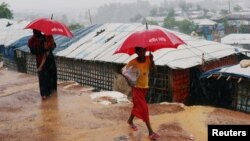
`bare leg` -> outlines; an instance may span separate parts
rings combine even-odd
[[[152,130],[151,125],[149,120],[145,122],[148,129],[149,134],[149,138],[152,140],[154,140],[160,137],[160,135],[159,135]]]
[[[134,116],[135,115],[131,114],[127,122],[129,123],[127,124],[134,125],[133,121],[134,117]]]
[[[151,135],[154,133],[151,126],[150,121],[147,121],[145,122],[150,136]]]
[[[130,128],[134,130],[135,131],[139,130],[137,129],[139,128],[135,125],[134,124],[133,122],[134,116],[135,115],[131,114],[127,122],[130,126]]]

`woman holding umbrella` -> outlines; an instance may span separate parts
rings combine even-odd
[[[135,47],[135,52],[138,56],[138,57],[130,61],[125,67],[125,69],[130,67],[137,68],[140,73],[136,82],[132,87],[132,94],[133,106],[130,117],[129,118],[127,122],[133,130],[137,130],[137,126],[133,123],[133,120],[135,116],[138,118],[142,119],[145,123],[147,127],[150,139],[156,139],[160,137],[159,135],[152,130],[149,118],[149,114],[148,107],[146,101],[146,97],[148,89],[149,75],[150,68],[155,68],[154,62],[153,60],[153,56],[150,52],[150,56],[145,56],[146,50],[146,48],[139,47]]]
[[[38,70],[39,86],[40,90],[40,94],[43,100],[47,98],[46,97],[50,96],[51,92],[52,92],[51,88],[52,88],[49,82],[50,82],[49,73],[50,73],[48,69],[49,69],[50,65],[49,63],[54,62],[50,60],[52,59],[47,59],[53,57],[49,57],[45,59],[46,53],[47,51],[45,47],[46,41],[46,36],[45,36],[39,31],[34,29],[33,32],[33,36],[29,39],[28,44],[29,47],[32,54],[36,56],[36,63]]]
[[[33,35],[28,44],[32,54],[36,55],[36,60],[37,64],[39,81],[40,93],[43,99],[51,95],[52,91],[57,90],[57,70],[54,56],[52,52],[56,45],[55,43],[52,35],[56,34],[68,37],[73,37],[73,35],[67,26],[66,26],[62,23],[55,20],[52,20],[53,14],[51,18],[52,19],[46,18],[39,18],[33,21],[26,26],[25,29],[32,29],[33,31]],[[44,35],[40,33],[43,31]]]
[[[46,35],[46,40],[44,44],[44,45],[46,52],[44,53],[42,61],[39,66],[37,70],[40,71],[44,69],[44,68],[47,69],[48,78],[49,82],[50,91],[52,94],[52,91],[57,91],[57,70],[55,60],[55,58],[52,51],[56,48],[56,44],[52,35]],[[45,65],[46,63],[46,67]]]

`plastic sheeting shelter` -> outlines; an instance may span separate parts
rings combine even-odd
[[[229,77],[229,76],[241,78],[242,77],[250,79],[250,67],[244,68],[240,67],[240,64],[235,64],[237,65],[226,66],[220,67],[206,72],[201,75],[201,78],[208,77],[212,75],[218,75],[218,76],[220,75],[225,77]]]
[[[225,44],[234,45],[250,45],[250,34],[230,34],[226,36],[221,39],[221,43]]]
[[[93,25],[86,28],[77,29],[73,31],[73,36],[74,34],[73,38],[69,38],[62,36],[58,35],[54,36],[54,39],[57,45],[57,46],[54,51],[55,54],[60,51],[65,49],[75,42],[77,41],[84,36],[89,33],[94,29],[98,27],[99,25],[95,24],[97,25]],[[28,48],[27,44],[23,44],[22,46],[17,49],[24,52],[30,52],[29,48]],[[28,40],[27,38],[26,43]]]
[[[27,45],[28,41],[28,39],[32,36],[27,36],[23,37],[14,42],[7,47],[4,47],[3,56],[3,57],[7,58],[11,60],[14,60],[15,58],[14,51],[15,49],[25,45]]]
[[[18,42],[24,42],[26,43],[19,47],[11,46],[9,47],[17,49],[16,53],[16,57],[18,64],[17,63],[18,67],[16,69],[22,72],[26,72],[33,73],[33,75],[36,71],[34,67],[36,62],[33,60],[35,60],[34,56],[30,55],[30,51],[27,45],[28,39],[30,38],[26,38],[22,40],[18,40]],[[73,31],[73,38],[69,38],[62,36],[58,35],[54,36],[55,41],[57,45],[53,52],[56,54],[58,52],[65,49],[78,40],[90,32],[94,29],[98,27],[99,25],[95,24],[97,25],[93,25],[86,28],[77,29]],[[27,63],[27,61],[28,62],[28,66]],[[31,60],[29,61],[27,60]]]
[[[219,95],[223,96],[224,101],[229,100],[229,102],[232,101],[232,107],[235,109],[246,112],[250,113],[250,82],[250,67],[243,68],[239,65],[241,64],[235,64],[237,65],[224,66],[202,73],[203,74],[199,77],[202,79],[207,79],[209,83],[209,81],[213,81],[218,83],[219,82],[223,82],[218,84],[230,84],[231,87],[235,87],[237,89],[234,89],[235,93],[233,93],[229,91],[226,93],[222,93]],[[223,90],[224,89],[229,86],[224,86]],[[213,89],[216,89],[216,86],[214,86]]]
[[[32,34],[32,31],[28,30],[25,30],[24,28],[29,22],[30,21],[26,21],[22,20],[18,21],[4,19],[0,19],[1,26],[0,27],[0,45],[4,45],[2,46],[7,47],[16,41],[22,38],[23,37],[28,36]]]
[[[145,29],[145,25],[137,24],[104,24],[90,33],[85,36],[78,41],[73,44],[66,49],[61,51],[56,54],[58,56],[83,60],[101,61],[119,63],[126,63],[135,56],[130,56],[123,54],[119,54],[113,55],[114,52],[125,39],[129,35],[133,32]],[[159,50],[154,53],[156,65],[163,66],[168,66],[173,69],[185,69],[202,64],[202,61],[209,61],[214,60],[228,56],[236,53],[233,47],[229,45],[220,44],[220,43],[203,40],[199,39],[177,32],[171,31],[177,35],[185,41],[188,45],[182,45],[177,48],[179,49],[172,49],[168,48]],[[160,28],[162,27],[156,26],[149,26],[149,28]],[[103,30],[106,30],[97,36],[95,35]]]
[[[25,45],[23,44],[27,44],[26,42],[27,38],[31,35],[32,32],[30,31],[24,30],[24,27],[30,22],[22,20],[17,21],[5,19],[0,19],[0,54],[2,54],[3,59],[5,63],[5,65],[12,67],[10,68],[15,68],[13,63],[14,59],[14,50],[19,47]]]
[[[113,90],[115,75],[120,71],[121,67],[127,63],[131,59],[137,56],[134,55],[130,56],[124,54],[113,54],[122,42],[131,34],[136,31],[142,30],[146,28],[145,25],[134,23],[127,24],[119,23],[108,23],[92,27],[91,30],[87,31],[87,27],[83,35],[76,41],[66,47],[55,52],[58,70],[58,78],[62,80],[72,80],[78,82],[83,85],[87,85],[92,86],[98,89],[107,90]],[[225,65],[231,65],[238,62],[235,50],[232,46],[195,38],[181,33],[168,30],[174,33],[185,41],[188,45],[182,45],[175,49],[160,49],[153,53],[158,72],[150,77],[150,86],[148,101],[153,103],[156,102],[169,101],[186,103],[192,92],[194,86],[191,78],[197,68],[200,72],[202,72]],[[28,73],[36,74],[36,71],[34,57],[26,52],[27,47],[20,47],[17,52],[21,52],[28,55],[25,60]],[[163,27],[149,25],[149,28],[161,28]]]
[[[15,41],[7,46],[5,46],[1,49],[3,49],[3,55],[5,62],[5,66],[12,68],[15,70],[18,64],[17,64],[14,62],[12,62],[16,59],[15,50],[17,49],[27,53],[31,52],[30,51],[27,45],[28,43],[28,41],[31,36],[30,34],[29,36],[25,36]],[[87,28],[79,29],[73,31],[74,37],[75,38],[69,38],[62,36],[58,35],[54,36],[55,41],[57,45],[57,47],[54,51],[55,53],[59,51],[63,50],[69,46],[69,45],[78,40],[83,36],[89,32],[98,25],[94,25]],[[22,67],[23,64],[22,62],[17,62],[19,63],[19,67]],[[19,70],[23,70],[25,71],[27,69],[21,68],[19,68]],[[20,57],[20,53],[16,56]],[[11,39],[9,40],[13,40],[15,39]],[[26,30],[28,30],[27,28]],[[30,31],[32,31],[31,29]],[[20,65],[21,63],[22,65]]]

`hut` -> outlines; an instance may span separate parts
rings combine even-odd
[[[30,31],[24,30],[24,27],[30,22],[23,20],[19,20],[19,21],[4,19],[0,19],[1,26],[0,27],[0,48],[2,59],[4,62],[4,66],[6,66],[11,69],[16,69],[17,67],[14,58],[14,52],[15,48],[22,46],[26,44],[25,39],[26,39],[30,36],[32,32]]]
[[[13,70],[17,70],[21,72],[27,73],[28,70],[26,64],[26,57],[30,57],[30,55],[28,56],[25,55],[29,54],[29,50],[27,46],[29,38],[32,36],[30,35],[26,36],[22,35],[25,36],[20,38],[21,39],[12,38],[8,39],[12,41],[12,43],[9,41],[12,44],[7,44],[5,43],[4,47],[3,56],[4,62],[4,66],[8,67],[8,68]],[[81,29],[77,29],[73,31],[74,37],[75,38],[67,38],[63,36],[57,35],[54,36],[55,41],[58,47],[54,50],[54,53],[58,52],[65,49],[66,48],[74,42],[78,40],[83,36],[89,32],[93,29],[97,27],[98,27],[98,25],[94,25],[92,26],[87,27],[89,28]],[[33,30],[30,30],[26,29],[26,32],[30,32]],[[16,49],[21,50],[22,50],[22,54],[20,51],[16,51]],[[33,70],[28,73],[34,73],[35,71]],[[23,29],[25,27],[24,25]]]
[[[150,76],[150,87],[147,99],[149,103],[164,102],[164,101],[173,102],[179,102],[187,104],[212,104],[208,102],[201,103],[200,99],[206,100],[206,95],[202,95],[204,86],[199,84],[200,76],[202,73],[215,68],[226,65],[232,65],[238,63],[238,54],[232,46],[195,38],[175,31],[169,31],[174,33],[185,41],[188,44],[179,46],[178,49],[161,49],[153,53],[155,62],[157,66],[157,73]],[[138,23],[108,23],[94,26],[89,32],[87,27],[85,34],[78,40],[57,52],[55,51],[58,71],[58,79],[65,80],[72,80],[84,85],[92,86],[101,90],[113,90],[113,85],[115,77],[123,66],[131,59],[137,57],[134,55],[130,56],[123,54],[118,54],[114,55],[113,53],[126,38],[128,36],[135,31],[144,30],[146,26]],[[35,74],[36,71],[34,57],[28,53],[27,45],[16,50],[22,56],[21,54],[26,54],[25,61],[26,63],[27,73]],[[153,25],[148,28],[161,28],[164,30],[168,30],[161,27]]]
[[[230,34],[222,38],[221,39],[221,43],[235,46],[239,48],[242,48],[247,50],[250,51],[250,34],[244,33],[246,34],[242,34],[236,33],[238,34]]]
[[[196,32],[203,36],[206,40],[213,41],[214,39],[213,34],[216,28],[217,24],[217,23],[209,19],[194,19],[192,20],[195,25],[197,25],[197,29]]]
[[[202,79],[208,82],[211,81],[218,81],[221,83],[215,83],[225,85],[221,90],[224,90],[230,88],[228,87],[232,87],[236,88],[232,92],[228,91],[225,93],[220,93],[220,98],[215,99],[216,104],[220,104],[222,106],[226,106],[230,104],[232,108],[241,111],[250,113],[250,84],[250,61],[249,57],[248,59],[243,59],[240,63],[235,65],[223,66],[203,73],[200,77]],[[216,89],[216,86],[213,86],[213,89]]]

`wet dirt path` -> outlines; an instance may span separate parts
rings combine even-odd
[[[0,141],[101,141],[105,140],[110,141],[149,141],[146,128],[144,124],[141,120],[136,119],[135,122],[139,127],[139,131],[132,131],[126,123],[128,117],[132,106],[131,103],[116,104],[107,106],[99,104],[93,103],[90,98],[91,92],[88,92],[89,88],[82,87],[74,85],[70,87],[73,82],[61,83],[58,86],[58,92],[53,94],[51,97],[44,101],[41,100],[38,89],[37,77],[29,75],[4,70],[0,70]],[[228,124],[232,123],[245,124],[250,124],[250,115],[232,111],[210,107],[196,106],[189,107],[179,104],[168,104],[162,105],[152,103],[149,107],[151,120],[153,129],[162,136],[158,141],[185,141],[190,140],[190,135],[193,135],[197,141],[207,141],[207,124]]]

